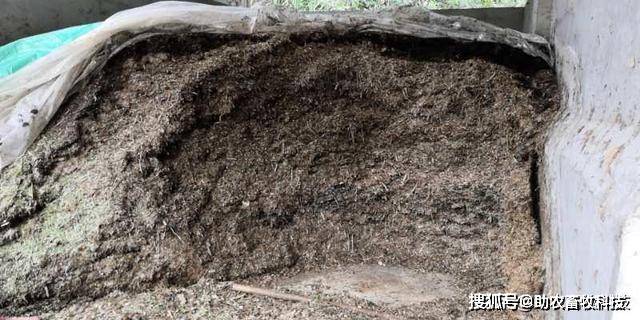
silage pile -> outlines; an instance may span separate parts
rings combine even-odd
[[[342,37],[278,35],[229,36],[191,35],[152,37],[122,51],[77,94],[69,99],[26,155],[2,171],[0,183],[0,252],[0,313],[56,310],[70,303],[102,297],[116,290],[134,293],[167,286],[187,286],[205,278],[214,281],[248,280],[267,275],[285,277],[307,271],[354,264],[383,264],[451,275],[463,292],[494,291],[540,292],[542,284],[541,256],[535,218],[535,163],[544,133],[557,109],[555,78],[550,72],[506,47],[462,45],[447,41],[423,41],[400,37],[348,36]],[[466,295],[446,303],[449,311],[466,307]]]

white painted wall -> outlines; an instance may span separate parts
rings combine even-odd
[[[549,292],[565,294],[633,294],[630,312],[565,312],[560,315],[565,319],[640,319],[640,193],[640,0],[555,0],[553,7],[553,31],[552,40],[556,48],[559,74],[564,93],[563,101],[566,111],[559,123],[551,132],[544,161],[545,176],[544,195],[546,215],[549,223],[552,248],[547,265]]]

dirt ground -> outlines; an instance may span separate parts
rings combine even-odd
[[[403,318],[432,319],[531,317],[526,314],[467,313],[469,292],[542,292],[543,269],[536,219],[536,163],[545,131],[558,108],[554,74],[504,48],[483,48],[450,43],[374,37],[325,38],[290,35],[245,37],[185,35],[150,38],[122,51],[76,95],[70,97],[51,124],[26,155],[0,173],[0,314],[34,314],[57,318],[177,319],[182,318],[253,319],[369,319],[319,302],[335,300]],[[401,268],[413,275],[446,279],[446,291],[453,294],[411,304],[376,303],[332,291],[302,292],[286,282],[310,274],[325,274],[356,266]],[[227,288],[231,281],[313,295],[318,304],[297,304],[232,292]]]

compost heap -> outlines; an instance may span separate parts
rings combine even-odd
[[[441,319],[459,317],[468,307],[468,292],[540,292],[542,288],[540,237],[537,227],[537,162],[545,132],[558,106],[554,75],[537,61],[505,47],[487,44],[459,44],[444,40],[430,41],[388,36],[222,36],[193,34],[151,37],[121,51],[76,94],[71,96],[27,154],[0,173],[0,314],[51,312],[74,303],[91,301],[116,291],[134,294],[162,288],[180,288],[203,281],[260,281],[347,265],[387,265],[451,275],[463,296],[438,303]],[[409,317],[421,317],[420,308],[434,310],[433,305],[389,311]]]

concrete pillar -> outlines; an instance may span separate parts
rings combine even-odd
[[[545,37],[545,38],[550,39],[551,35],[553,12],[552,13],[553,5],[553,0],[529,0],[525,8],[523,27],[523,31],[529,33],[535,33]]]
[[[640,319],[640,278],[638,274],[640,266],[640,100],[640,35],[637,31],[637,24],[640,19],[640,2],[636,0],[603,1],[599,0],[555,0],[553,4],[553,20],[552,41],[555,48],[558,74],[562,90],[563,114],[550,133],[544,159],[544,187],[545,213],[549,217],[552,243],[546,270],[548,289],[564,295],[631,295],[631,311],[567,311],[562,313],[563,320],[587,320]]]

